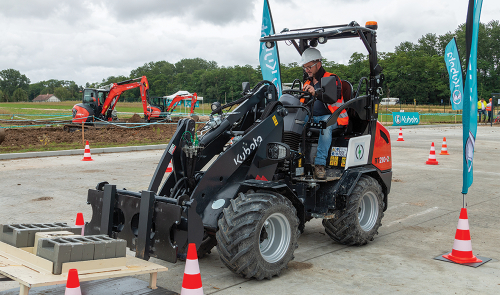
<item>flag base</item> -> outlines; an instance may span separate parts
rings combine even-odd
[[[493,259],[476,255],[475,257],[478,259],[479,259],[483,262],[469,263],[458,263],[456,262],[443,257],[451,254],[451,251],[447,253],[446,254],[440,255],[434,258],[435,260],[439,260],[441,261],[455,263],[461,265],[468,266],[476,268]]]

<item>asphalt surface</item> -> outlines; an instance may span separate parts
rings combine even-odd
[[[475,255],[492,258],[489,262],[477,268],[438,261],[432,258],[452,250],[462,199],[462,129],[458,127],[403,128],[404,142],[397,142],[399,128],[390,129],[392,147],[393,179],[389,202],[379,233],[370,244],[360,247],[351,247],[335,243],[325,234],[320,220],[314,220],[306,224],[305,232],[299,237],[299,247],[295,252],[295,259],[280,277],[261,281],[245,279],[235,275],[222,264],[215,249],[205,258],[199,261],[205,294],[393,294],[500,294],[499,236],[500,178],[500,127],[480,126],[477,133],[474,163],[474,181],[466,198],[473,251]],[[2,187],[0,194],[0,223],[75,222],[76,212],[83,212],[86,220],[91,218],[91,208],[86,203],[87,190],[103,180],[136,192],[146,189],[163,151],[151,150],[117,153],[92,154],[93,162],[80,162],[83,155],[0,160],[0,176]],[[155,259],[150,261],[167,266],[169,271],[158,274],[158,286],[180,293],[184,268],[184,262],[173,264]],[[431,142],[435,142],[438,164],[433,166],[424,164],[429,156]],[[443,136],[447,139],[449,156],[439,156]],[[0,281],[0,291],[18,287],[17,283]],[[149,277],[144,275],[137,278],[147,281]],[[36,287],[29,294],[35,294]]]

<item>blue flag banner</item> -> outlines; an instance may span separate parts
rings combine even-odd
[[[449,81],[450,85],[451,97],[450,98],[453,110],[459,110],[463,109],[463,89],[462,71],[457,47],[455,38],[453,38],[448,44],[445,49],[445,61],[449,75]]]
[[[471,0],[469,5],[474,5],[472,27],[472,34],[470,51],[470,55],[468,59],[467,72],[464,90],[463,121],[463,146],[464,150],[463,167],[463,184],[462,193],[466,194],[473,181],[473,159],[477,128],[477,103],[478,99],[477,90],[477,59],[478,37],[481,10],[482,6],[482,0]],[[471,20],[468,17],[468,22]]]
[[[262,75],[264,80],[272,81],[276,87],[278,91],[278,97],[280,97],[282,93],[282,89],[278,48],[277,43],[273,48],[269,49],[264,45],[266,44],[262,42],[260,45],[259,58]],[[274,26],[270,10],[268,1],[264,0],[264,4],[262,21],[261,34],[261,38],[275,33]]]

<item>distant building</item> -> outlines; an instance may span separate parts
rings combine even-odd
[[[45,95],[40,95],[33,99],[33,102],[60,102],[62,101],[53,94],[47,94]]]

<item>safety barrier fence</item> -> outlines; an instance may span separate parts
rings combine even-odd
[[[0,128],[14,128],[37,127],[49,127],[64,124],[72,124],[72,115],[64,114],[52,114],[48,115],[38,114],[0,114],[0,123],[10,123],[6,126],[0,126]],[[178,122],[171,122],[166,118],[161,120],[157,120],[153,122],[147,122],[131,123],[112,121],[106,121],[93,116],[79,118],[86,121],[90,117],[90,121],[95,123],[102,127],[111,126],[126,128],[138,128],[157,125],[176,125]],[[189,116],[189,114],[176,113],[170,117],[176,117]],[[30,122],[30,125],[25,123]],[[197,122],[200,123],[207,123],[205,122]],[[34,117],[36,118],[29,118]]]

